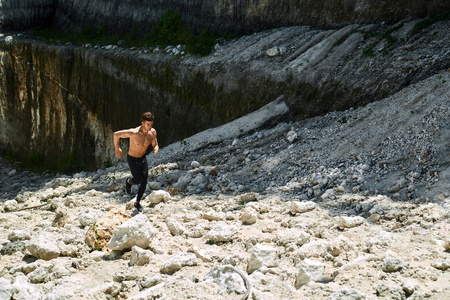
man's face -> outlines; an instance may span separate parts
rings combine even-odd
[[[142,124],[142,128],[147,131],[150,131],[151,130],[153,125],[153,121],[143,121]]]

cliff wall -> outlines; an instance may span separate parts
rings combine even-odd
[[[167,9],[178,11],[190,27],[197,31],[208,29],[216,33],[239,33],[246,34],[285,26],[306,25],[318,28],[337,28],[356,23],[361,24],[379,23],[384,22],[391,24],[409,18],[422,18],[428,16],[433,16],[450,10],[450,2],[435,0],[345,0],[212,0],[131,0],[127,1],[119,0],[3,0],[0,10],[1,29],[10,30],[22,30],[37,26],[47,25],[51,24],[60,29],[69,30],[105,24],[110,33],[121,34],[128,34],[133,29],[135,33],[142,35],[149,33],[150,29]]]
[[[142,112],[150,110],[156,115],[155,126],[161,146],[180,140],[205,129],[223,124],[255,110],[283,95],[293,115],[298,118],[305,118],[364,104],[384,98],[449,66],[450,37],[448,19],[432,25],[418,34],[414,33],[415,18],[435,15],[450,10],[449,1],[432,1],[310,0],[250,1],[110,0],[2,0],[0,10],[0,26],[3,31],[12,30],[23,33],[0,34],[0,150],[24,157],[49,160],[71,155],[84,166],[92,169],[114,160],[112,131],[137,126]],[[178,11],[194,30],[209,29],[217,33],[233,32],[254,33],[218,47],[207,57],[182,56],[150,49],[126,49],[111,45],[103,48],[54,45],[43,43],[27,37],[24,31],[37,26],[53,26],[65,31],[104,24],[110,33],[119,34],[136,33],[144,36],[168,8]]]
[[[375,25],[350,25],[340,29],[320,30],[297,26],[267,31],[243,37],[216,48],[208,57],[184,56],[148,49],[129,49],[112,46],[100,48],[52,45],[29,39],[24,35],[8,35],[0,37],[0,149],[21,155],[38,155],[48,159],[71,153],[85,166],[94,168],[114,159],[112,132],[119,129],[139,126],[141,112],[150,110],[156,115],[155,126],[161,146],[181,140],[202,130],[223,124],[255,110],[283,95],[293,115],[298,118],[305,118],[362,105],[387,97],[412,83],[418,82],[443,69],[449,69],[450,44],[449,19],[434,24],[414,35],[413,30],[417,22],[402,23],[394,27]]]

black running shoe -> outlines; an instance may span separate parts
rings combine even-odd
[[[126,186],[125,187],[127,194],[131,194],[131,188],[132,186],[129,182],[127,178],[126,182]]]
[[[144,211],[143,210],[143,207],[141,206],[139,202],[135,202],[134,205],[135,208],[140,212]]]

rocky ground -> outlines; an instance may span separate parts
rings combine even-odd
[[[214,143],[195,146],[196,139],[187,139],[163,148],[156,157],[149,156],[150,182],[143,203],[144,211],[140,214],[133,209],[133,197],[124,192],[124,183],[129,174],[127,164],[122,161],[107,169],[76,174],[72,176],[31,173],[17,169],[4,159],[0,159],[2,184],[0,188],[0,299],[377,299],[450,299],[450,225],[448,221],[450,204],[450,86],[450,70],[441,70],[438,74],[410,86],[390,97],[363,107],[296,122],[282,116],[257,128],[238,128],[235,135],[221,140],[213,139],[214,131],[201,132],[202,141],[210,139]]]

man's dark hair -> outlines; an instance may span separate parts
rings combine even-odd
[[[150,112],[146,112],[142,114],[142,120],[143,122],[148,121],[153,121],[154,119],[154,115]]]

